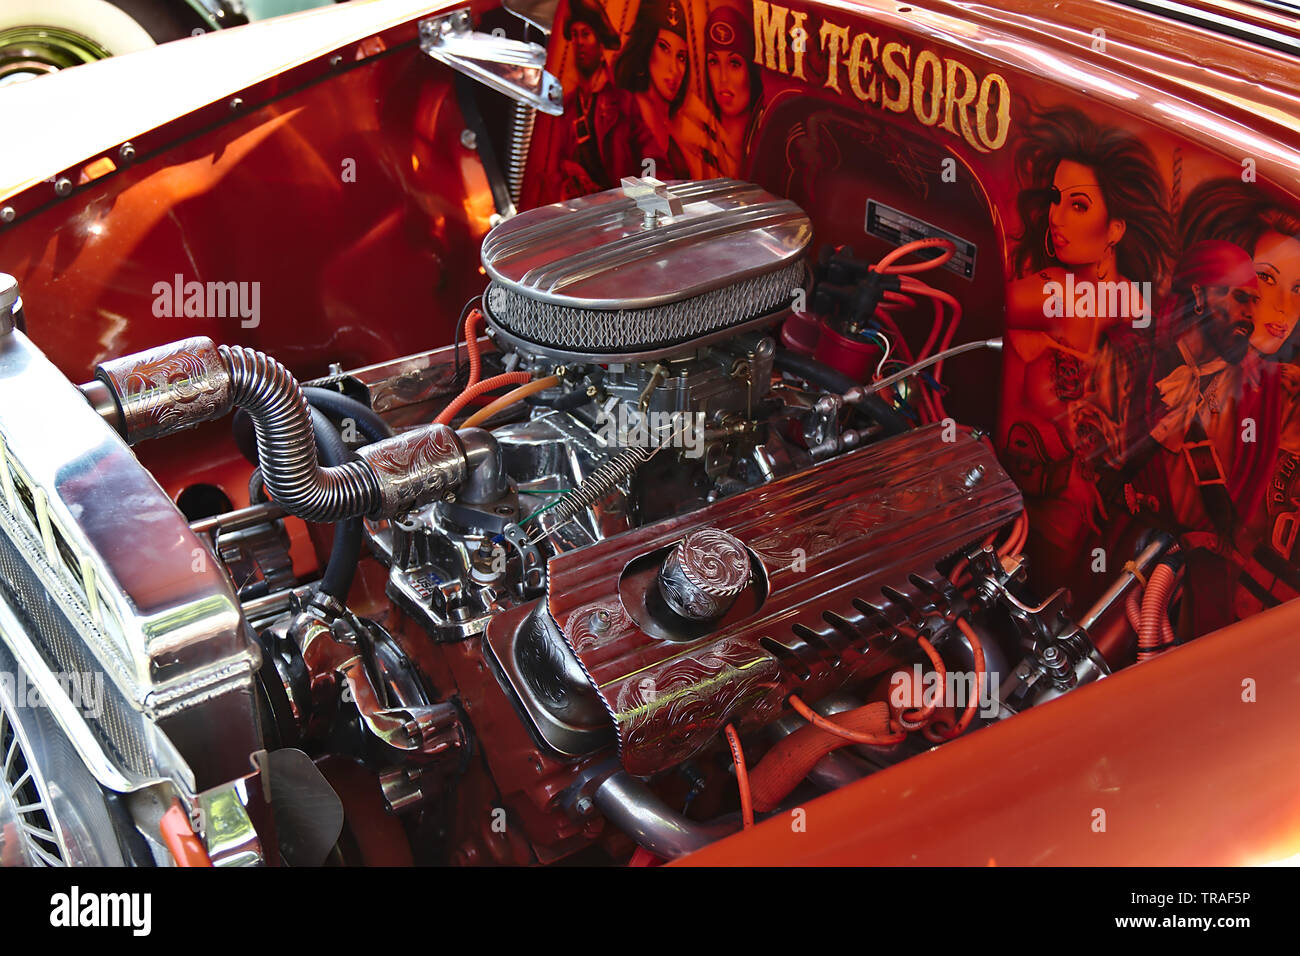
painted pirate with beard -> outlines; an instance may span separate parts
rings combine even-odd
[[[619,36],[598,0],[571,0],[563,30],[564,38],[571,43],[578,75],[577,88],[568,95],[555,144],[557,161],[551,166],[559,172],[558,190],[560,199],[569,199],[617,186],[623,177],[642,175],[643,161],[649,158],[660,164],[664,161],[653,134],[642,119],[633,94],[614,85],[604,51],[620,49]]]
[[[1242,248],[1225,241],[1204,241],[1191,246],[1177,263],[1170,291],[1149,331],[1119,325],[1108,332],[1086,396],[1070,410],[1075,427],[1096,466],[1100,499],[1113,517],[1131,513],[1138,522],[1110,521],[1111,545],[1125,551],[1121,539],[1131,542],[1141,526],[1154,526],[1179,537],[1187,567],[1180,638],[1188,639],[1232,622],[1233,616],[1227,587],[1234,553],[1249,553],[1253,545],[1243,540],[1244,516],[1254,511],[1268,483],[1277,436],[1277,417],[1261,398],[1257,363],[1248,360],[1259,293],[1253,260]]]

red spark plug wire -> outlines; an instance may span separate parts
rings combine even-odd
[[[875,746],[890,746],[901,742],[907,738],[907,731],[892,732],[884,735],[873,733],[856,731],[823,717],[810,708],[798,695],[791,694],[788,701],[792,708],[802,717],[815,727],[853,743]]]
[[[743,826],[748,829],[754,825],[754,812],[749,777],[743,751],[738,734],[732,724],[728,723],[724,729],[733,756],[741,807]]]
[[[939,742],[952,739],[964,733],[972,721],[979,706],[979,693],[982,689],[985,679],[985,658],[982,643],[966,618],[957,618],[955,623],[965,637],[973,652],[975,671],[975,696],[968,701],[962,716],[954,727],[948,727],[945,721],[935,721],[923,730],[926,739],[932,742]]]

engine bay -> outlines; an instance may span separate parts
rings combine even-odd
[[[211,863],[658,866],[933,754],[1155,660],[1300,593],[1295,561],[1294,334],[1300,311],[1300,221],[1285,163],[1259,150],[1248,182],[1212,137],[1032,76],[1033,55],[974,53],[937,25],[939,13],[662,0],[566,0],[546,29],[508,10],[435,12],[311,60],[312,75],[186,117],[165,146],[142,137],[99,188],[83,175],[74,216],[53,205],[8,206],[1,255],[0,327],[0,559],[7,581],[0,621],[17,672],[105,670],[112,706],[92,719],[56,711],[99,787],[123,797],[136,821],[174,800],[180,817],[125,855],[160,859],[197,834]],[[528,56],[536,76],[481,69]],[[39,394],[40,420],[14,411]]]
[[[890,287],[944,301],[901,257],[929,253],[932,270],[954,251],[947,239],[915,242],[869,267],[841,249],[809,262],[811,222],[795,204],[735,179],[679,183],[629,178],[621,188],[516,215],[489,232],[482,246],[489,287],[464,308],[463,343],[402,361],[400,377],[440,376],[461,390],[435,417],[391,426],[368,402],[395,384],[364,370],[302,385],[271,355],[195,337],[107,361],[81,390],[103,420],[134,446],[234,414],[234,438],[249,460],[249,507],[197,518],[190,527],[222,562],[263,655],[255,686],[268,749],[348,756],[375,772],[386,809],[409,830],[417,861],[549,862],[583,852],[674,859],[743,824],[733,813],[696,822],[644,781],[730,804],[728,773],[742,780],[744,823],[787,806],[801,788],[844,784],[1108,674],[1110,668],[1059,591],[1040,604],[1026,584],[1024,501],[984,434],[939,415],[939,366],[974,346],[998,350],[998,339],[935,351],[954,337],[946,325],[906,369],[868,384],[777,341],[803,301],[844,313],[846,333]],[[523,822],[515,843],[443,829],[444,841],[417,836],[454,818],[475,774],[480,786],[518,782],[501,800]],[[296,585],[284,518],[334,526],[320,581]],[[1122,596],[1173,542],[1155,539],[1086,619],[1122,612]],[[385,569],[387,606],[371,617],[348,604],[359,565]],[[512,722],[516,746],[499,749],[501,722]],[[471,412],[475,398],[510,389]]]

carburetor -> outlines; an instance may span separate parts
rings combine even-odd
[[[376,528],[377,551],[393,566],[389,594],[441,641],[481,633],[492,616],[544,589],[544,553],[580,547],[801,468],[812,460],[768,425],[784,406],[770,394],[775,346],[770,332],[806,284],[805,252],[811,237],[810,221],[800,208],[749,183],[722,180],[668,185],[652,180],[625,180],[623,188],[529,211],[497,225],[483,242],[482,263],[490,280],[481,308],[506,367],[559,376],[562,384],[529,397],[534,409],[527,420],[497,426],[492,432],[500,454],[500,482],[432,504],[400,523]]]

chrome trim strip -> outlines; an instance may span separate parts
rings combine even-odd
[[[1167,0],[1115,0],[1119,4],[1261,47],[1295,56],[1300,56],[1300,37],[1290,35],[1253,23],[1236,19],[1224,13],[1219,13]],[[1280,4],[1266,4],[1263,6],[1282,12],[1295,13],[1294,9]]]

